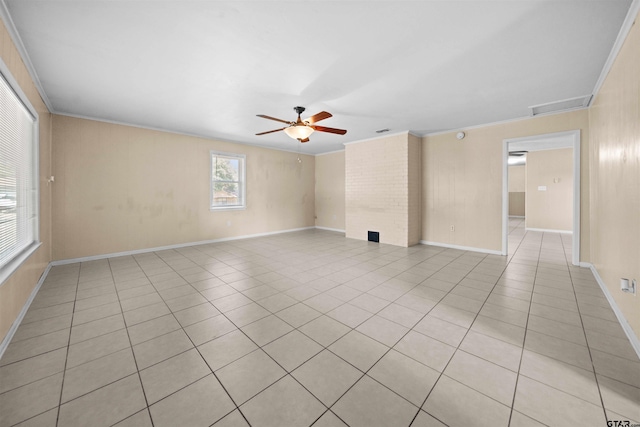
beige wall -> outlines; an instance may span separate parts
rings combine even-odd
[[[508,166],[508,186],[509,208],[508,212],[510,216],[525,216],[525,194],[526,196],[525,187],[525,165],[519,165],[517,166]]]
[[[50,188],[47,184],[47,177],[51,175],[51,116],[46,106],[42,100],[4,24],[0,21],[0,56],[12,75],[39,115],[39,178],[40,192],[39,237],[42,244],[31,257],[14,272],[4,283],[0,284],[0,342],[5,337],[36,285],[51,258],[51,195]]]
[[[525,217],[526,209],[526,192],[509,192],[508,194],[509,200],[508,215],[516,217]]]
[[[410,166],[420,163],[409,162],[409,152],[416,153],[418,149],[416,140],[410,141],[408,132],[346,145],[345,156],[345,214],[346,237],[367,240],[367,231],[376,231],[380,233],[380,242],[401,246],[409,246],[416,239],[410,235],[410,225],[409,200],[417,194],[414,187],[409,185],[410,175],[415,178],[416,171],[409,173]],[[416,228],[415,223],[412,230],[415,234]]]
[[[526,228],[565,231],[572,231],[573,227],[573,148],[529,152],[527,156],[526,173],[526,218],[525,222]],[[540,191],[538,187],[546,187],[546,191]]]
[[[517,166],[508,166],[508,192],[525,192],[525,165],[519,165]]]
[[[592,261],[635,333],[636,337],[640,337],[640,295],[635,296],[621,292],[619,288],[619,279],[623,277],[640,281],[640,92],[640,31],[638,24],[638,16],[604,83],[590,108],[591,140],[590,145],[592,180],[591,196],[592,234]]]
[[[107,123],[55,115],[53,119],[53,168],[56,179],[53,194],[53,259],[60,260],[192,242],[240,236],[314,226],[314,157],[301,155],[302,163],[297,162],[297,154]],[[247,206],[245,210],[209,211],[210,150],[246,154],[247,182],[246,186]]]
[[[500,251],[502,243],[502,140],[580,129],[581,133],[581,261],[588,261],[590,245],[589,232],[589,161],[588,157],[589,121],[587,109],[543,116],[481,127],[467,130],[464,140],[457,140],[454,132],[423,137],[423,185],[422,192],[423,222],[422,226],[423,240],[440,243]],[[455,231],[449,231],[453,224]]]
[[[322,155],[315,156],[315,225],[319,227],[329,228],[339,230],[345,230],[345,152],[341,151]]]

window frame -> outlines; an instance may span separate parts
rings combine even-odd
[[[9,277],[19,269],[27,260],[42,244],[40,240],[40,195],[39,148],[40,144],[39,137],[40,124],[39,115],[18,83],[15,79],[4,61],[0,57],[0,79],[4,80],[17,99],[22,105],[33,120],[32,126],[33,130],[31,143],[32,145],[32,157],[30,160],[33,198],[32,199],[33,206],[31,208],[33,215],[31,223],[32,240],[23,248],[12,253],[10,257],[0,263],[0,287],[7,283]]]
[[[225,152],[214,150],[210,150],[209,156],[210,170],[210,180],[209,193],[210,197],[209,208],[210,211],[238,210],[242,210],[246,209],[247,200],[246,199],[246,155],[242,154]],[[227,205],[222,205],[214,206],[214,186],[216,182],[228,182],[237,183],[239,189],[241,204]],[[215,176],[213,158],[215,157],[225,157],[239,160],[238,181],[222,181],[214,180]]]

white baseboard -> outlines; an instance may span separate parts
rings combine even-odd
[[[299,228],[283,230],[239,236],[201,241],[178,244],[120,252],[77,258],[52,261],[50,264],[54,266],[61,265],[99,260],[108,258],[135,255],[140,254],[181,248],[200,245],[246,239],[266,236],[293,232],[314,229],[317,227],[312,226]]]
[[[456,245],[420,240],[420,244],[455,249],[466,251],[470,251],[503,256],[501,251],[492,250],[481,248],[471,247]]]
[[[526,231],[541,232],[549,232],[556,233],[569,234],[573,234],[573,230],[563,230],[551,229],[531,228],[525,228]]]
[[[315,226],[316,229],[324,230],[328,231],[332,231],[341,233],[345,233],[347,232],[343,229],[338,229],[326,227],[319,226]]]
[[[602,279],[594,265],[590,263],[580,263],[580,266],[589,267],[604,294],[616,316],[620,325],[621,325],[631,344],[640,359],[640,340],[636,335],[622,312],[615,301],[609,290]]]
[[[3,355],[21,323],[34,299],[42,285],[47,276],[50,269],[52,265],[50,263],[44,271],[29,297],[25,303],[22,309],[15,320],[7,333],[0,344],[0,360]]]

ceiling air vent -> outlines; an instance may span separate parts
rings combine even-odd
[[[527,107],[532,110],[532,116],[548,113],[557,112],[581,108],[587,107],[592,97],[592,95],[583,96],[569,99],[543,104]]]

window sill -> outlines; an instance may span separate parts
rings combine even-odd
[[[218,207],[210,207],[209,211],[210,210],[212,212],[218,211],[235,210],[245,210],[246,208],[246,206],[222,206]]]
[[[2,271],[0,273],[0,287],[4,285],[8,279],[42,244],[41,242],[33,242],[17,255],[6,264],[2,267]]]

